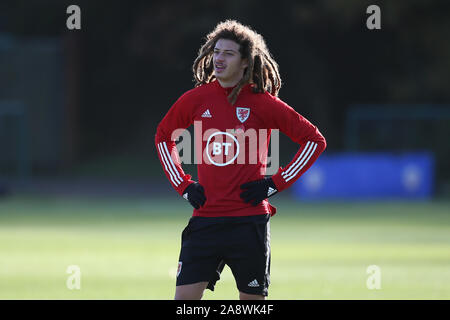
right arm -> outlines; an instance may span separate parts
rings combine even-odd
[[[195,105],[192,98],[192,94],[188,91],[177,100],[159,124],[155,136],[155,142],[157,153],[165,174],[174,189],[181,195],[186,188],[195,181],[191,180],[191,175],[185,174],[181,166],[181,162],[179,158],[179,154],[174,141],[179,137],[172,134],[177,129],[185,129],[190,126],[193,122],[195,110]]]

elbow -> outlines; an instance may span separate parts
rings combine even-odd
[[[326,139],[323,137],[323,138],[322,142],[323,140],[322,152],[326,149],[327,145]]]
[[[313,141],[317,143],[319,149],[321,154],[324,150],[325,150],[327,146],[327,142],[324,136],[319,130],[316,126],[315,129]]]
[[[155,144],[157,144],[162,141],[166,139],[164,139],[165,136],[162,129],[162,126],[159,124],[156,129],[155,136]]]
[[[327,146],[327,142],[324,136],[319,132],[319,135],[317,141],[320,146],[321,153],[325,150]]]

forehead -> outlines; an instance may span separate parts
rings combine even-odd
[[[226,50],[231,50],[237,52],[239,52],[240,45],[234,41],[233,40],[225,39],[220,39],[216,42],[215,47],[215,49]]]

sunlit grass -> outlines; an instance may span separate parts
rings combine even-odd
[[[0,299],[173,299],[175,278],[182,231],[191,213],[186,202],[160,199],[93,199],[16,197],[0,200]],[[301,204],[278,198],[275,203],[279,212],[271,219],[272,253],[270,299],[450,299],[450,205],[444,202],[430,203],[317,203]],[[226,267],[214,292],[205,291],[205,299],[237,299],[238,293],[230,269]],[[81,290],[69,290],[66,285],[69,275],[66,271],[69,265],[78,265],[81,271]],[[381,289],[368,290],[366,283],[369,276],[366,268],[376,264],[381,270]]]

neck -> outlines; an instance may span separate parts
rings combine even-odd
[[[228,88],[236,86],[242,78],[244,76],[242,75],[239,77],[237,77],[233,79],[221,79],[217,78],[218,81],[223,88]]]

